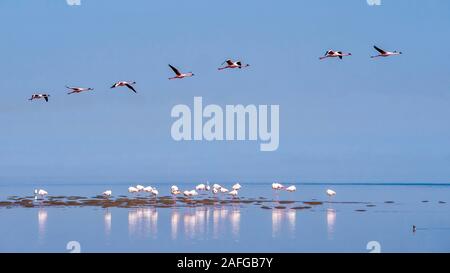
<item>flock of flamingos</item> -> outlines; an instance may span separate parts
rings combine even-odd
[[[172,186],[170,191],[173,196],[181,194],[187,197],[193,197],[198,195],[198,191],[210,191],[215,195],[219,193],[231,195],[233,198],[237,197],[238,193],[241,188],[239,183],[234,184],[231,191],[224,187],[218,184],[214,184],[211,188],[208,183],[206,184],[199,184],[192,190],[184,190],[183,192],[175,185]],[[135,187],[128,187],[128,193],[135,194],[141,192],[145,192],[149,193],[153,196],[157,196],[159,192],[155,187],[138,185]],[[244,68],[250,66],[249,64],[244,64],[240,61],[235,61],[228,59],[222,63],[223,66],[218,68],[218,70],[241,68]],[[328,58],[337,58],[341,59],[344,57],[353,55],[350,53],[345,53],[341,51],[327,50],[324,56],[318,58],[321,60]],[[394,51],[386,51],[374,45],[374,49],[380,54],[372,56],[370,58],[386,57],[403,54],[402,52]],[[132,86],[137,83],[133,81],[120,81],[113,84],[110,88],[126,87],[137,94],[137,90]],[[194,76],[192,72],[183,73],[175,67],[169,64],[169,66],[176,75],[168,80],[177,79],[181,79]],[[289,192],[295,192],[296,188],[294,185],[286,187],[279,183],[272,183],[272,190],[285,190]],[[67,94],[79,93],[94,90],[93,88],[75,87],[65,86],[71,91]],[[50,95],[45,93],[40,93],[36,94],[33,94],[29,100],[39,99],[43,99],[48,102]],[[43,198],[49,193],[42,189],[34,189],[35,199]],[[329,197],[336,195],[336,192],[327,188],[326,193]],[[107,190],[102,193],[107,198],[112,196],[112,190]]]
[[[205,184],[198,184],[195,189],[182,191],[175,185],[171,186],[170,191],[173,196],[178,196],[176,195],[182,194],[187,197],[193,197],[198,195],[198,191],[211,191],[215,195],[220,193],[225,194],[231,195],[233,198],[237,197],[239,190],[243,187],[238,183],[234,184],[231,191],[228,189],[218,184],[209,185],[209,181]],[[136,194],[141,192],[148,193],[152,196],[156,197],[159,193],[156,187],[149,186],[145,187],[141,185],[130,186],[127,191],[132,194]],[[277,191],[280,190],[285,190],[289,192],[295,192],[297,187],[293,185],[286,187],[278,182],[272,184],[272,189]],[[35,199],[41,199],[48,195],[48,192],[42,189],[34,189]],[[107,190],[102,193],[102,195],[108,198],[112,196],[112,190]],[[330,189],[326,189],[326,193],[329,197],[336,195],[336,192]]]
[[[240,61],[235,61],[228,59],[222,63],[222,65],[226,64],[225,66],[217,68],[218,70],[231,69],[237,68],[241,69],[250,66],[249,64],[244,64]],[[324,56],[323,56],[318,59],[322,60],[328,58],[337,58],[341,59],[344,57],[353,55],[350,53],[345,53],[341,51],[327,50]],[[378,52],[378,55],[371,56],[371,58],[383,57],[387,57],[402,54],[402,52],[394,51],[387,51],[380,48],[374,45],[374,49]],[[181,79],[194,76],[194,73],[190,72],[184,73],[180,72],[180,70],[173,66],[169,64],[169,66],[175,74],[175,76],[169,78],[169,80],[176,79]],[[133,85],[137,83],[133,81],[118,81],[111,86],[111,88],[122,87],[126,87],[135,93],[137,92]],[[94,90],[93,88],[77,87],[66,86],[66,88],[70,90],[69,94],[79,93]],[[47,102],[49,101],[50,94],[44,93],[35,93],[37,94],[32,94],[31,98],[28,100],[43,99]]]

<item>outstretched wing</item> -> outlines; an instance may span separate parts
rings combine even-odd
[[[128,84],[125,85],[134,92],[136,93],[138,92],[134,89],[132,85]]]
[[[181,75],[181,74],[178,69],[173,66],[169,64],[169,67],[173,70],[176,75]]]
[[[49,99],[48,100],[48,96],[44,96],[44,98],[46,101],[47,103]]]
[[[378,52],[382,54],[386,54],[386,51],[383,50],[376,46],[374,46],[374,49],[378,51]]]

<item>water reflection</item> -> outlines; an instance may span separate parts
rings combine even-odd
[[[178,236],[178,229],[180,218],[180,214],[178,209],[172,209],[171,216],[171,236],[172,240],[176,240]]]
[[[290,236],[294,236],[295,235],[296,223],[296,210],[290,209],[287,210],[283,209],[273,209],[272,212],[272,236],[273,238],[277,237],[281,234],[283,229],[283,224],[284,226],[287,222],[287,231]]]
[[[41,207],[38,211],[38,238],[39,242],[43,242],[45,238],[46,232],[46,228],[48,215],[46,209],[42,208]]]
[[[157,238],[158,229],[157,231],[158,211],[154,208],[137,208],[135,209],[129,210],[128,215],[128,225],[129,235],[141,238],[145,238],[150,237]]]
[[[328,238],[330,239],[333,237],[334,229],[336,218],[336,211],[333,209],[329,209],[331,208],[327,209],[327,228]]]
[[[107,237],[109,237],[111,233],[112,221],[112,215],[111,213],[107,208],[104,213],[104,219],[105,233]]]

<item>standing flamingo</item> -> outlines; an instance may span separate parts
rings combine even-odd
[[[397,55],[401,55],[402,53],[403,52],[392,51],[394,52],[386,51],[376,46],[374,46],[374,49],[378,51],[380,54],[373,56],[370,57],[372,58],[383,57],[387,57]]]
[[[245,64],[243,65],[241,61],[233,61],[230,59],[228,59],[222,63],[222,65],[226,63],[228,65],[221,67],[219,67],[218,70],[223,70],[228,68],[229,69],[240,68],[238,69],[244,68],[250,66],[249,64]]]
[[[136,84],[136,82],[119,81],[119,82],[114,83],[114,85],[110,87],[113,88],[125,86],[127,87],[134,92],[137,93],[137,92],[132,85]]]
[[[349,53],[344,53],[341,51],[327,50],[329,51],[326,51],[325,55],[318,58],[321,60],[328,58],[333,58],[337,57],[342,60],[343,57],[346,56],[350,56],[353,54]]]
[[[176,76],[169,78],[169,80],[176,79],[181,79],[187,77],[191,77],[195,75],[191,72],[185,73],[181,73],[178,69],[173,66],[169,64],[169,66],[173,71],[176,75]]]
[[[286,191],[291,192],[295,192],[296,190],[296,186],[293,185],[288,187],[287,186]]]

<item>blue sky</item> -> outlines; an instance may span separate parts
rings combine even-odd
[[[29,181],[64,183],[149,181],[226,181],[361,182],[449,182],[450,174],[450,88],[450,58],[449,1],[382,0],[382,6],[369,7],[365,0],[337,1],[126,1],[82,0],[82,6],[68,6],[64,0],[1,0],[0,87],[3,96],[0,102],[0,183]],[[280,146],[276,152],[260,152],[258,142],[174,142],[169,131],[174,120],[169,114],[173,106],[180,103],[192,105],[194,96],[202,96],[205,104],[280,104]],[[247,70],[218,72],[216,68],[227,58],[238,58],[252,65]],[[386,59],[371,60],[374,43],[389,50],[402,50],[404,55]],[[178,81],[166,80],[171,74],[168,63],[195,73],[195,77]],[[317,60],[328,48],[350,52],[354,55],[343,60]],[[116,80],[134,80],[139,94],[124,89],[108,89]],[[65,84],[94,87],[95,92],[67,96]],[[51,102],[27,101],[31,94],[39,91],[51,93]]]

